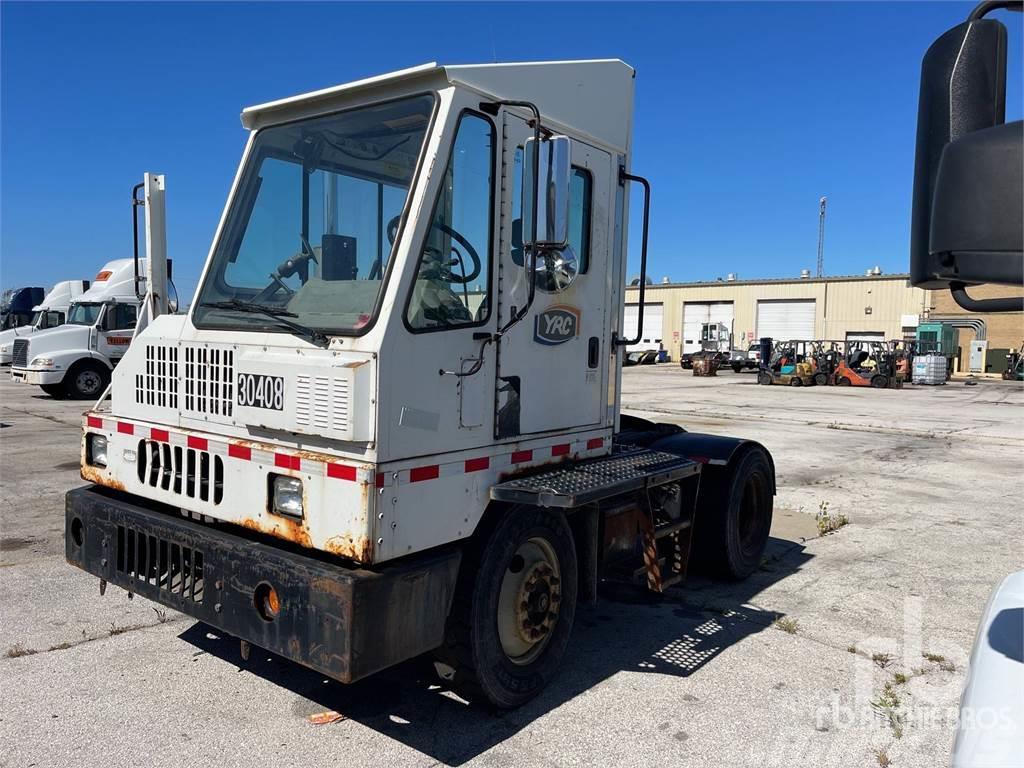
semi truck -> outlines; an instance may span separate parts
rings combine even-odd
[[[449,66],[426,65],[246,108],[240,116],[249,137],[188,314],[166,315],[157,307],[112,373],[110,396],[84,414],[80,474],[90,484],[66,494],[66,560],[100,580],[182,612],[239,639],[243,658],[254,644],[346,684],[413,657],[431,653],[443,683],[472,701],[499,708],[517,707],[539,693],[557,672],[567,650],[577,604],[595,601],[602,580],[626,581],[659,592],[682,580],[692,559],[730,579],[746,578],[760,564],[772,519],[775,471],[769,451],[751,440],[693,433],[620,413],[624,349],[642,338],[650,184],[630,169],[634,70],[620,60]],[[638,326],[632,338],[623,333],[629,190],[644,191]]]
[[[11,377],[14,382],[40,386],[44,392],[55,398],[97,399],[109,383],[111,372],[124,355],[134,335],[141,301],[135,292],[144,286],[144,281],[136,281],[138,265],[134,259],[116,259],[104,265],[88,289],[79,295],[69,307],[65,324],[16,338],[11,343]]]
[[[33,315],[31,310],[44,298],[45,289],[41,287],[24,287],[5,291],[0,301],[0,330],[7,330],[23,326],[31,323]]]
[[[7,365],[11,363],[13,342],[15,338],[30,335],[35,332],[63,325],[66,320],[68,310],[72,302],[89,288],[90,282],[86,280],[61,281],[48,291],[40,303],[32,308],[33,314],[29,324],[0,332],[0,365]]]

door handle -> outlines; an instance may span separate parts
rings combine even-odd
[[[589,338],[588,347],[588,367],[593,370],[599,366],[600,342],[598,336],[593,336]]]

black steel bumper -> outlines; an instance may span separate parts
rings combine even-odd
[[[409,558],[373,571],[346,567],[327,557],[300,553],[247,538],[223,525],[213,526],[139,505],[140,499],[90,485],[66,493],[66,557],[68,562],[98,577],[343,682],[350,682],[440,646],[457,576],[461,552],[456,548]],[[279,612],[271,621],[263,617],[257,607],[256,592],[272,585],[279,598]]]

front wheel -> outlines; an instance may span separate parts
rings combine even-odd
[[[105,366],[93,360],[88,360],[75,364],[66,374],[63,385],[68,396],[75,399],[90,399],[97,398],[102,394],[110,379],[110,372]]]
[[[564,516],[556,511],[525,506],[510,508],[488,534],[464,558],[446,634],[446,644],[435,654],[453,688],[467,699],[505,709],[518,707],[537,695],[556,674],[570,636],[574,618],[577,587],[577,561],[572,534]]]
[[[815,384],[819,386],[823,386],[827,385],[828,381],[828,376],[824,373],[817,373],[814,377]]]
[[[765,385],[772,385],[772,379],[771,375],[763,371],[758,373],[758,384]]]
[[[871,380],[871,386],[875,388],[886,388],[888,384],[888,380],[886,376],[882,375],[875,375]]]
[[[57,385],[40,385],[43,392],[55,399],[62,399],[66,396],[66,392],[62,383]]]
[[[799,387],[803,386],[803,381],[799,377],[794,375],[790,381],[790,386],[795,387]]]
[[[837,386],[850,386],[851,382],[849,378],[844,376],[838,378],[836,382]]]
[[[733,371],[737,374],[741,373],[742,369],[742,365],[740,364],[734,364],[731,366]]]

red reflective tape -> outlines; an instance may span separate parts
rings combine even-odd
[[[244,460],[251,460],[252,451],[250,447],[233,444],[228,444],[228,456]]]
[[[511,463],[516,464],[531,461],[533,457],[533,450],[523,450],[519,451],[513,452],[511,458]]]
[[[87,424],[89,427],[103,429],[103,419],[99,417],[87,416]]]
[[[121,422],[117,422],[117,432],[130,435],[134,434],[134,427],[132,424]]]
[[[422,467],[414,468],[410,470],[410,482],[419,482],[421,481],[435,479],[439,477],[439,465],[431,465]]]
[[[375,480],[375,488],[384,488],[384,482],[385,478],[384,473],[376,473]]]
[[[603,447],[604,442],[604,438],[593,438],[588,440],[586,446],[588,450],[593,449],[599,448]]]
[[[327,475],[329,477],[351,481],[355,481],[357,477],[357,467],[334,463],[327,463]]]
[[[569,455],[571,448],[570,444],[559,444],[551,447],[551,456],[560,456]]]
[[[699,456],[688,456],[693,461],[702,464],[708,464],[711,460],[707,457]]]
[[[156,441],[169,442],[169,433],[167,430],[155,429],[151,429],[151,439]]]
[[[464,469],[465,473],[469,473],[489,469],[490,463],[489,457],[483,457],[466,460],[465,462]]]
[[[187,436],[187,447],[198,450],[206,451],[208,448],[208,439],[192,436]]]
[[[288,454],[275,453],[275,466],[277,467],[294,470],[299,470],[301,467],[301,458],[298,456],[286,455]]]

